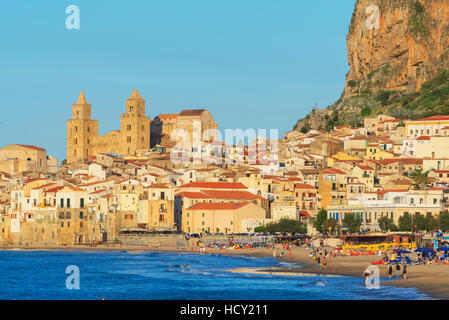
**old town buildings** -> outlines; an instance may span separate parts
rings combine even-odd
[[[90,107],[82,91],[76,104],[72,105],[72,119],[67,122],[67,161],[60,164],[41,147],[16,144],[0,148],[0,245],[20,245],[55,246],[114,242],[124,232],[151,232],[220,233],[225,234],[254,232],[256,227],[284,218],[310,223],[322,208],[341,225],[347,213],[355,213],[361,221],[363,230],[379,230],[378,220],[385,216],[396,222],[405,213],[437,216],[448,207],[449,173],[449,118],[445,116],[414,120],[402,120],[380,115],[366,120],[363,128],[340,126],[329,132],[313,129],[305,133],[297,131],[287,132],[284,139],[255,147],[221,141],[212,114],[206,109],[184,110],[179,113],[161,114],[151,121],[146,115],[145,101],[135,89],[127,101],[125,113],[121,115],[121,129],[99,137],[97,120],[92,120]],[[191,151],[186,159],[173,152],[179,144],[171,139],[177,130],[190,137],[178,150]],[[430,171],[424,183],[416,183],[414,173]],[[257,137],[257,141],[267,141],[265,137]]]

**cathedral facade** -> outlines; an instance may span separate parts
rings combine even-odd
[[[131,155],[135,155],[139,152],[145,152],[150,149],[150,118],[145,116],[145,101],[141,97],[135,88],[133,92],[126,102],[126,110],[124,114],[121,114],[121,125],[120,130],[114,130],[103,136],[99,136],[99,121],[92,119],[92,105],[88,104],[82,90],[77,103],[72,105],[72,119],[67,121],[67,162],[70,163],[86,159],[90,156],[100,153],[116,153],[124,156]]]

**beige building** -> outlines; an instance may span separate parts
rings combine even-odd
[[[198,203],[186,209],[186,211],[182,221],[182,231],[189,233],[202,233],[206,232],[215,233],[222,233],[227,234],[253,232],[255,230],[243,230],[242,225],[243,221],[251,219],[257,219],[261,220],[265,219],[265,209],[252,203],[246,202],[237,203],[231,202],[226,203]]]
[[[151,125],[152,129],[152,146],[159,144],[166,146],[177,144],[178,149],[199,152],[203,141],[215,141],[217,138],[217,126],[210,112],[206,109],[198,109],[196,110],[184,110],[178,114],[162,114],[158,116],[153,120]]]
[[[9,174],[13,174],[25,171],[29,171],[43,173],[47,173],[47,153],[45,149],[39,147],[28,145],[13,144],[13,145],[6,146],[0,149],[0,171],[3,171]]]

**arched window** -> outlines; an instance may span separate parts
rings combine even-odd
[[[71,214],[72,213],[68,212],[66,214],[66,219],[71,219]]]

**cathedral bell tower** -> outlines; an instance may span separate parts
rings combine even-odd
[[[147,151],[150,147],[150,118],[145,116],[145,100],[141,98],[136,88],[131,95],[126,101],[126,113],[121,115],[121,131],[120,129],[121,138],[120,153],[123,155],[136,155],[140,151]]]
[[[82,90],[77,102],[78,103],[72,105],[72,119],[67,121],[67,162],[69,163],[87,159],[88,155],[92,155],[92,146],[94,137],[98,136],[98,120],[92,120],[91,111],[91,104],[88,104]]]

